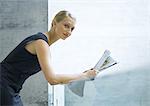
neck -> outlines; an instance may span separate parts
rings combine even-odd
[[[51,45],[58,40],[59,40],[59,39],[56,34],[55,34],[53,30],[50,30],[50,31],[43,33],[47,36],[49,45]]]

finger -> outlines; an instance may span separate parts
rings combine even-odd
[[[84,73],[88,72],[87,71],[87,70],[83,72]]]
[[[96,71],[96,75],[97,74],[100,72],[98,70],[94,70]]]
[[[94,70],[97,75],[99,72],[98,70]]]

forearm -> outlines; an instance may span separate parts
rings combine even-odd
[[[54,70],[53,72],[51,68],[51,71],[45,69],[45,71],[43,71],[46,79],[51,85],[61,84],[65,84],[71,82],[75,80],[80,80],[89,78],[93,78],[96,74],[95,70],[87,70],[82,73],[76,74],[58,74],[54,73]]]
[[[55,74],[54,81],[55,84],[65,84],[71,82],[75,80],[78,80],[86,78],[86,75],[83,73],[79,73],[81,74]]]

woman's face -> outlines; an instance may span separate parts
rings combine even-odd
[[[72,32],[75,26],[75,20],[71,19],[73,18],[67,17],[62,20],[63,21],[57,22],[55,24],[55,30],[56,36],[57,36],[62,39],[64,40],[71,35]]]

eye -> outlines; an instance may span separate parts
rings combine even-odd
[[[67,28],[71,27],[67,24],[64,24],[65,29],[66,28]]]

